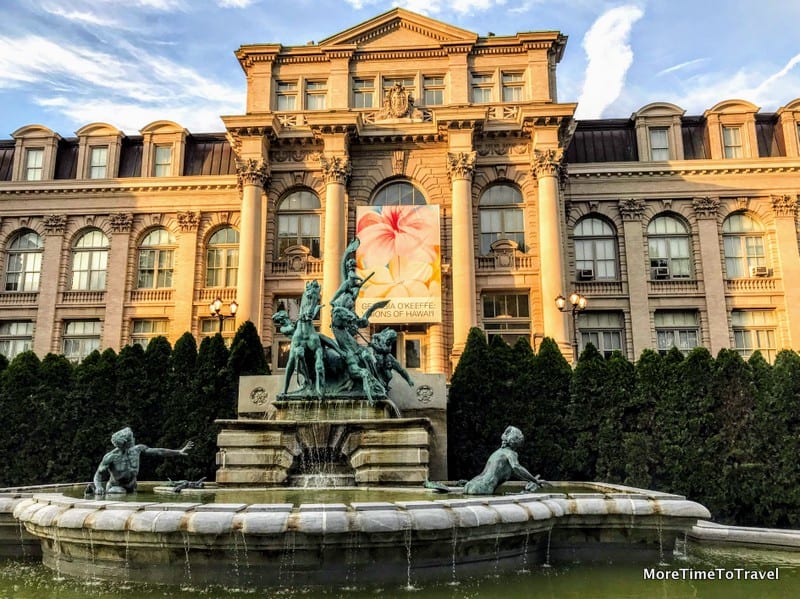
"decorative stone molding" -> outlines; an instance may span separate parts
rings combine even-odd
[[[326,184],[335,183],[346,185],[351,175],[351,164],[347,156],[332,156],[320,155],[319,159],[323,174],[324,179]]]
[[[771,200],[773,211],[776,216],[790,217],[794,218],[797,214],[798,200],[796,196],[788,195],[772,195]]]
[[[692,204],[695,212],[699,218],[711,219],[716,218],[720,203],[719,198],[705,196],[707,197],[697,197],[692,200]]]
[[[241,188],[247,185],[257,185],[263,188],[267,185],[270,177],[269,165],[264,160],[249,159],[236,161],[236,169],[239,187]]]
[[[392,154],[392,171],[395,176],[402,175],[405,173],[405,168],[407,156],[407,150],[395,150]]]
[[[636,198],[630,198],[626,199],[623,199],[618,202],[618,207],[624,221],[638,221],[642,218],[646,205],[643,200]]]
[[[662,209],[665,210],[671,210],[672,208],[673,200],[670,198],[663,198],[661,199]]]
[[[51,214],[44,216],[42,221],[44,226],[45,234],[50,235],[64,234],[66,227],[67,219],[66,215]]]
[[[198,212],[190,211],[177,212],[177,217],[180,229],[182,232],[196,231],[198,227],[200,219],[200,215]]]
[[[451,179],[471,179],[475,168],[476,160],[476,151],[469,152],[447,153],[447,165],[448,173]]]
[[[534,150],[534,154],[531,163],[531,173],[536,178],[548,176],[559,177],[563,168],[562,160],[563,158],[563,149],[554,150],[550,148],[546,150]]]
[[[423,115],[422,111],[414,106],[414,99],[401,83],[397,82],[384,94],[382,109],[376,114],[376,120],[381,120],[401,118],[421,119]]]
[[[112,232],[120,233],[123,232],[131,232],[133,221],[133,215],[130,213],[116,213],[109,216]]]
[[[736,210],[747,210],[749,207],[750,198],[746,196],[742,196],[735,198],[734,203]]]

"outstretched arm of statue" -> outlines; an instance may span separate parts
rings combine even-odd
[[[520,478],[528,482],[525,488],[527,490],[534,490],[547,483],[537,475],[533,475],[524,467],[519,462],[516,453],[515,453],[509,457],[509,463],[514,473]]]
[[[163,457],[185,455],[194,447],[194,443],[192,441],[188,441],[185,446],[180,449],[152,448],[144,446],[143,453],[154,456]]]

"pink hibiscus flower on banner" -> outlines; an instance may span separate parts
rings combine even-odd
[[[364,268],[372,268],[387,265],[396,257],[419,262],[433,262],[438,256],[439,234],[438,218],[427,210],[428,206],[383,206],[380,212],[371,211],[363,215],[357,222],[357,235],[360,240],[359,257]]]

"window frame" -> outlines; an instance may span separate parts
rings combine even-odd
[[[575,255],[575,268],[576,280],[589,280],[620,281],[620,273],[618,238],[616,229],[606,219],[591,215],[578,220],[573,228],[573,243]],[[582,228],[590,221],[599,223],[608,229],[611,233],[600,234],[592,232],[591,234],[578,233],[578,227]],[[612,277],[605,274],[600,277],[599,263],[607,267],[610,263],[613,267]],[[602,242],[604,248],[603,252],[609,249],[612,254],[612,258],[598,258],[598,248]],[[579,252],[586,256],[585,249],[590,249],[591,258],[579,257]],[[581,275],[589,270],[593,273],[591,277],[585,277]],[[604,268],[604,273],[609,269]]]
[[[293,112],[298,110],[298,100],[299,88],[298,81],[280,80],[276,82],[276,111],[283,112]],[[288,104],[283,106],[281,104]]]
[[[773,309],[736,309],[731,311],[731,332],[733,340],[733,349],[746,360],[756,351],[760,351],[762,355],[769,363],[773,363],[777,354],[778,343],[777,339],[778,329],[777,317]],[[760,318],[768,315],[770,318]],[[761,342],[767,340],[766,345]],[[759,319],[764,322],[755,322]]]
[[[494,73],[476,71],[470,73],[470,95],[471,103],[476,104],[488,104],[493,102],[494,94]]]
[[[480,294],[481,316],[484,330],[488,338],[494,335],[500,335],[510,346],[520,337],[526,337],[530,342],[532,333],[532,321],[530,299],[530,294],[517,291],[485,290]]]
[[[690,280],[692,276],[692,253],[691,236],[688,228],[682,220],[670,214],[658,214],[647,225],[647,239],[648,257],[650,268],[650,280]],[[667,223],[675,223],[683,232],[658,232],[651,230],[662,222]],[[672,255],[676,249],[675,242],[682,242],[685,246],[685,255]],[[653,255],[654,245],[661,245],[663,242],[664,255]],[[663,271],[659,269],[667,268],[667,275],[663,275]],[[675,267],[679,265],[685,266],[685,268]]]
[[[609,358],[615,351],[619,351],[625,356],[625,330],[623,313],[617,311],[611,310],[607,311],[585,311],[578,314],[577,318],[578,354],[582,353],[588,343],[592,343],[605,358]],[[614,343],[609,343],[610,347],[606,347],[607,341],[616,337],[618,341]],[[593,325],[586,322],[591,318],[596,318],[597,322]],[[612,323],[609,318],[612,314],[618,322]],[[606,318],[609,322],[603,323],[598,320],[602,317]]]
[[[137,247],[137,276],[136,289],[174,289],[174,284],[175,252],[177,248],[177,243],[171,232],[163,227],[152,229],[144,235]],[[146,268],[147,272],[152,270],[152,284],[143,284],[143,276],[142,259],[145,253],[153,255],[152,268]],[[166,234],[166,243],[159,240],[151,245],[144,244],[154,233]]]
[[[501,86],[501,101],[504,103],[516,103],[523,102],[525,98],[525,75],[524,71],[503,71],[500,76]],[[514,96],[519,96],[509,98],[507,92]]]
[[[167,177],[172,175],[173,158],[174,154],[174,149],[172,144],[157,144],[154,145],[153,154],[153,171],[152,175],[155,177]],[[165,150],[168,152],[168,160],[165,161],[163,154]]]
[[[88,179],[104,179],[108,178],[108,169],[109,149],[108,145],[92,145],[89,149]],[[95,162],[96,154],[101,150],[105,153],[101,162]]]
[[[217,228],[209,237],[206,244],[204,282],[205,288],[230,288],[237,287],[239,255],[239,246],[240,240],[239,233],[233,226],[228,225]],[[215,238],[224,233],[227,238],[223,241],[215,241]],[[217,261],[215,257],[212,262],[212,256],[219,256],[221,260]],[[214,277],[209,276],[214,273]],[[232,235],[233,240],[229,239]]]
[[[766,236],[766,232],[761,222],[744,212],[734,212],[726,217],[722,225],[723,251],[726,279],[753,278],[753,269],[759,267],[767,269],[768,263]],[[753,227],[750,231],[745,228],[730,229],[738,222],[747,222],[752,223]],[[735,249],[740,253],[734,254],[729,253]]]
[[[44,170],[45,148],[37,146],[35,147],[25,147],[25,165],[24,169],[25,175],[24,181],[42,181],[44,178]],[[39,158],[36,160],[31,160],[37,157]]]
[[[356,109],[371,109],[375,107],[375,79],[367,77],[354,77],[352,81],[352,86],[353,102],[352,107]]]
[[[101,291],[106,289],[107,276],[108,256],[110,240],[101,229],[91,229],[83,232],[76,240],[72,247],[71,290],[88,291]],[[97,238],[104,243],[100,245],[81,246],[81,243],[91,236]],[[86,264],[79,264],[79,260],[87,256]],[[85,273],[85,283],[80,282],[80,275]]]
[[[698,310],[656,310],[654,317],[654,328],[656,335],[656,350],[663,355],[670,351],[672,347],[677,347],[685,356],[694,348],[701,346],[700,323]],[[665,336],[671,333],[673,342],[671,345],[661,343],[662,335]],[[694,338],[694,344],[682,343],[683,339],[688,339],[692,334]],[[666,322],[667,317],[672,317],[673,323]],[[691,322],[686,318],[681,318],[690,315],[692,317]],[[663,318],[664,322],[658,323]],[[679,343],[673,343],[677,339]]]
[[[144,350],[151,340],[159,336],[167,336],[169,329],[169,319],[165,318],[133,318],[131,324],[130,345],[139,344]],[[137,330],[137,328],[142,329],[151,329],[149,330]]]
[[[10,240],[6,250],[5,264],[4,291],[14,293],[35,292],[39,291],[44,245],[42,238],[39,234],[31,230],[20,230]],[[36,247],[15,247],[16,244],[20,244],[24,238],[35,238]],[[12,270],[12,263],[18,255],[19,268]],[[13,275],[19,276],[18,282],[12,284],[9,278]]]
[[[278,202],[276,212],[276,238],[275,255],[277,259],[285,257],[287,248],[299,245],[306,247],[310,250],[310,255],[315,258],[321,258],[321,227],[322,207],[321,202],[316,193],[309,189],[304,188],[294,190],[287,194]],[[287,207],[287,203],[291,202],[296,197],[298,202],[304,203],[312,198],[316,206],[303,205],[297,208]],[[293,216],[297,221],[296,232],[293,236],[283,232],[291,222]],[[311,235],[302,235],[305,223],[311,224]]]
[[[721,127],[721,135],[723,154],[723,159],[740,159],[744,158],[744,143],[742,126],[738,125],[729,125],[723,124]],[[737,140],[730,140],[728,134],[733,134],[735,131]]]
[[[370,201],[370,205],[375,206],[398,206],[411,205],[416,206],[427,205],[427,199],[424,194],[417,186],[410,182],[405,180],[393,180],[383,185],[376,189]],[[397,189],[397,202],[394,202],[389,196],[392,189]],[[412,190],[410,196],[403,193],[402,189],[409,187]],[[411,201],[406,201],[409,196]]]
[[[487,255],[491,253],[491,244],[504,238],[515,242],[521,252],[526,252],[525,229],[525,218],[524,201],[521,191],[515,186],[501,182],[488,187],[481,195],[478,204],[479,245],[480,255]],[[488,215],[497,213],[500,222],[499,231],[486,231],[485,226]],[[508,202],[502,202],[500,197],[496,200],[493,196],[501,190],[510,190],[516,199]],[[521,226],[521,230],[512,230],[513,220],[517,220]]]
[[[444,75],[423,75],[422,82],[423,94],[423,106],[440,106],[444,104],[444,99],[446,86]],[[429,94],[435,99],[431,100]]]
[[[650,156],[651,161],[670,161],[670,127],[664,126],[649,126],[648,133]],[[662,141],[656,139],[654,134],[658,134],[663,137],[663,145],[657,145],[657,141]]]
[[[19,354],[32,349],[33,341],[33,330],[34,324],[32,321],[20,320],[5,320],[0,322],[0,354],[4,355],[6,359],[10,361]],[[18,330],[23,327],[26,330]]]
[[[327,104],[328,84],[327,80],[317,79],[308,79],[304,81],[304,108],[308,111],[321,111],[327,109]]]
[[[74,363],[80,362],[88,356],[92,351],[100,349],[102,337],[102,321],[94,319],[71,319],[64,321],[64,325],[61,342],[62,354],[69,360]],[[69,330],[75,325],[81,325],[83,330],[75,331]],[[78,351],[68,351],[68,346],[74,344]],[[93,330],[86,330],[87,325],[97,325],[92,327]]]

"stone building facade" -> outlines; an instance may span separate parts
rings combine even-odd
[[[173,342],[183,333],[232,335],[238,322],[254,321],[275,368],[280,366],[288,341],[276,333],[270,317],[280,308],[291,312],[307,280],[320,280],[326,304],[341,281],[340,263],[348,241],[354,237],[359,206],[438,205],[440,224],[441,320],[390,323],[399,330],[397,353],[411,370],[450,372],[473,325],[511,341],[525,335],[535,347],[544,336],[554,337],[568,356],[590,340],[606,353],[618,348],[633,359],[645,348],[737,347],[746,355],[759,348],[770,358],[781,348],[800,348],[800,265],[797,196],[800,191],[800,98],[769,115],[744,100],[723,101],[696,117],[669,103],[649,104],[626,119],[576,122],[575,104],[557,100],[556,71],[567,37],[554,30],[485,37],[397,8],[317,43],[294,48],[275,44],[245,45],[235,52],[248,82],[245,115],[222,116],[225,132],[195,135],[173,122],[157,121],[131,137],[104,123],[89,124],[67,138],[39,125],[24,126],[0,143],[0,278],[0,352],[10,357],[28,347],[40,354],[60,351],[77,360],[95,348],[118,348],[163,334]],[[576,291],[587,298],[587,308],[573,316],[558,309],[554,298]],[[235,299],[237,316],[220,321],[209,313],[209,303],[219,297],[225,314]],[[319,327],[327,329],[329,314],[323,309]]]

